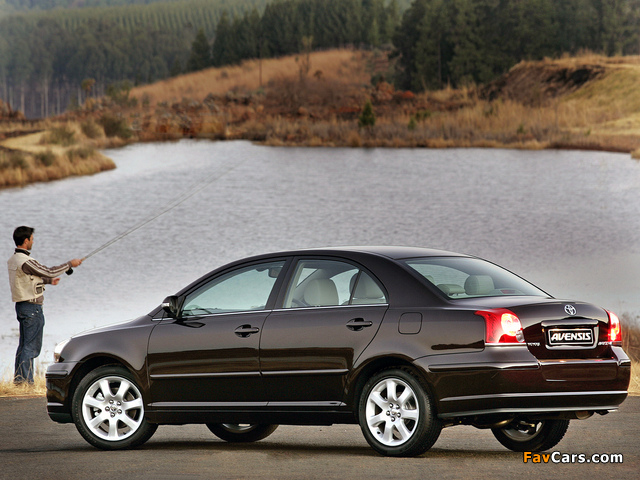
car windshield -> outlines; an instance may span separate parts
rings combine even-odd
[[[516,275],[496,265],[481,259],[470,257],[422,257],[403,261],[450,298],[455,299],[481,297],[517,295],[549,297],[548,294]]]

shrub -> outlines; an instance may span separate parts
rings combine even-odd
[[[130,92],[132,88],[131,83],[127,80],[108,85],[106,91],[106,95],[111,98],[113,102],[120,106],[125,107],[135,107],[137,104],[137,98],[133,97],[130,97]]]
[[[367,101],[359,118],[359,123],[358,121],[360,127],[374,127],[376,120],[371,101]]]
[[[25,170],[29,168],[29,164],[27,160],[26,155],[22,152],[16,151],[12,151],[8,156],[8,163],[10,168],[19,168]]]
[[[107,137],[119,137],[123,139],[128,139],[132,137],[132,132],[130,128],[124,119],[108,114],[104,114],[100,119],[100,123],[102,126]]]
[[[80,147],[78,148],[72,149],[67,152],[67,156],[70,162],[74,163],[73,162],[78,159],[85,160],[92,157],[95,153],[95,149],[91,147]]]
[[[76,143],[75,136],[75,132],[70,128],[66,125],[62,125],[55,127],[51,128],[44,138],[45,143],[57,144],[58,145],[67,146],[72,145]]]
[[[95,139],[100,137],[103,133],[100,127],[93,119],[89,119],[81,124],[81,129],[83,133],[87,138],[91,139]]]
[[[47,151],[34,154],[35,159],[42,165],[46,167],[50,167],[55,163],[56,157],[54,153],[50,150],[45,150]]]

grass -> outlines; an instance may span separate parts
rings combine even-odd
[[[629,392],[640,396],[640,317],[632,318],[628,314],[623,314],[621,318],[623,337],[623,347],[632,362],[632,371],[631,380],[629,388]]]
[[[90,133],[93,138],[83,133],[88,128],[75,122],[40,122],[38,131],[12,137],[0,142],[0,188],[23,186],[30,183],[55,180],[71,176],[92,174],[115,168],[114,162],[100,153],[96,148],[103,148],[104,134],[95,130],[101,128],[96,125],[92,126]]]
[[[384,53],[341,49],[312,53],[307,74],[299,56],[246,61],[239,65],[203,70],[132,89],[129,97],[138,101],[119,104],[106,99],[91,98],[78,110],[57,119],[33,123],[24,135],[0,142],[0,188],[96,172],[115,167],[97,153],[96,149],[117,147],[131,142],[177,140],[181,138],[244,139],[271,145],[346,147],[407,147],[438,148],[461,147],[538,149],[552,148],[602,150],[630,153],[640,159],[640,90],[635,87],[640,81],[640,57],[603,57],[591,54],[537,62],[523,62],[513,67],[500,82],[486,86],[473,86],[414,94],[396,90],[384,81],[376,81],[388,74],[390,62]],[[367,102],[372,104],[375,124],[362,128],[357,123]],[[0,138],[14,133],[25,125],[0,123]],[[587,82],[579,85],[568,81],[585,71],[589,73]]]
[[[285,78],[298,77],[301,66],[299,56],[289,56],[277,59],[251,60],[243,62],[239,65],[208,69],[183,75],[148,85],[137,87],[131,90],[130,96],[144,99],[150,104],[179,102],[184,98],[203,99],[210,94],[224,95],[229,92],[248,91],[256,91],[265,86],[270,82]],[[319,75],[328,80],[344,79],[346,76],[351,81],[361,84],[369,83],[369,76],[366,71],[365,64],[366,54],[347,49],[311,53],[311,75]]]
[[[396,91],[384,81],[373,86],[370,80],[386,73],[388,62],[380,67],[381,53],[346,50],[334,50],[312,53],[309,75],[301,75],[301,65],[297,56],[263,60],[260,82],[260,62],[255,59],[236,66],[204,70],[133,89],[131,95],[146,99],[146,107],[129,114],[131,123],[140,126],[136,130],[139,141],[172,140],[187,136],[220,139],[248,139],[271,145],[377,147],[489,147],[539,149],[546,148],[573,148],[629,152],[640,158],[640,90],[635,87],[640,79],[640,57],[604,57],[592,54],[538,62],[522,62],[509,72],[509,85],[497,100],[488,100],[485,87],[475,86],[418,94]],[[357,121],[368,100],[372,102],[376,121],[374,126],[360,129]],[[571,72],[591,71],[591,79],[579,88],[565,80]]]
[[[19,385],[13,384],[13,370],[6,369],[0,383],[0,397],[41,396],[45,396],[46,392],[45,367],[40,363],[36,361],[36,371],[34,375],[34,383],[32,384],[24,383]]]

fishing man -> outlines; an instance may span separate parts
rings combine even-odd
[[[12,300],[16,303],[15,308],[20,327],[19,345],[16,353],[14,381],[17,385],[24,382],[34,383],[34,360],[41,352],[45,319],[43,314],[44,284],[57,285],[60,280],[59,276],[82,263],[83,259],[74,259],[57,267],[45,267],[30,257],[30,252],[34,242],[33,235],[34,229],[26,226],[21,226],[15,229],[13,236],[16,247],[14,255],[7,261],[12,296]]]

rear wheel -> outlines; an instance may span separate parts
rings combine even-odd
[[[87,374],[80,382],[73,397],[72,406],[72,417],[77,429],[87,442],[99,448],[109,450],[131,448],[142,444],[148,440],[157,429],[157,425],[147,422],[144,416],[144,404],[140,388],[133,377],[126,369],[116,366],[105,366],[96,369]]]
[[[544,451],[553,447],[559,443],[564,436],[569,426],[569,420],[553,420],[531,421],[520,419],[514,421],[506,427],[492,429],[493,434],[500,443],[507,448],[513,451],[519,452],[530,451]]]
[[[269,436],[277,429],[278,425],[262,424],[217,424],[209,423],[205,425],[211,432],[219,438],[228,442],[240,443],[241,442],[253,442],[261,440]]]
[[[378,373],[367,382],[362,393],[359,406],[359,422],[365,438],[372,448],[386,456],[413,456],[422,454],[434,444],[443,428],[435,413],[432,401],[424,385],[410,371],[398,368],[392,368]]]

